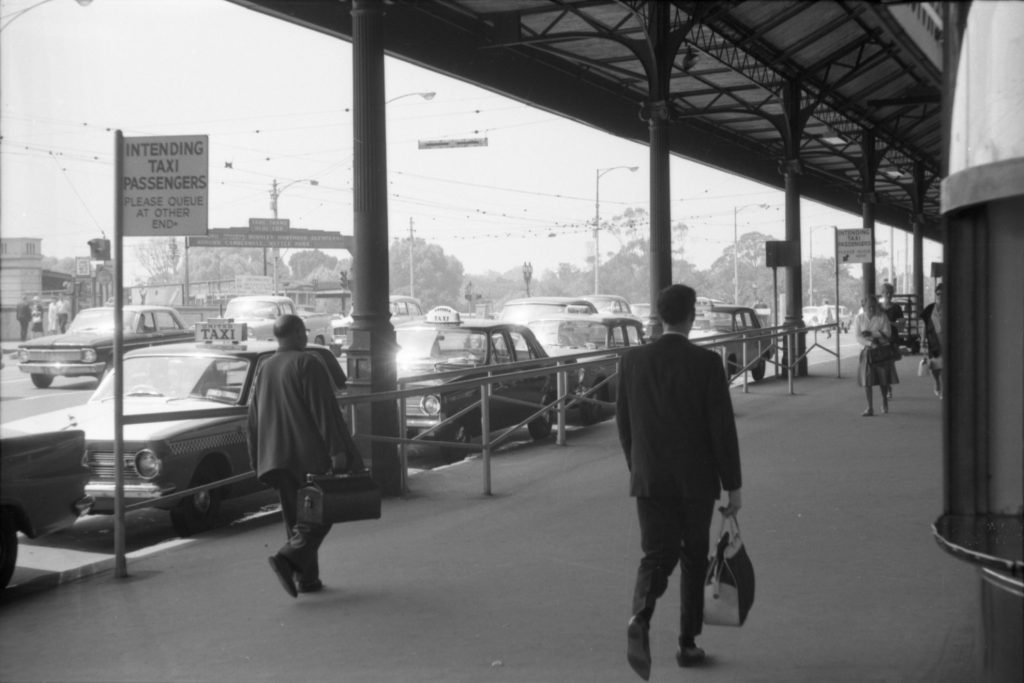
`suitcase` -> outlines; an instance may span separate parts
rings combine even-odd
[[[298,490],[297,522],[320,525],[381,518],[381,491],[367,471],[358,473],[321,475],[307,475],[307,485]]]

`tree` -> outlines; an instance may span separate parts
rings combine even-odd
[[[296,280],[303,280],[308,279],[309,275],[321,267],[334,271],[338,268],[339,263],[339,259],[328,255],[317,249],[300,251],[295,253],[289,258],[288,263],[292,272],[292,277]]]
[[[76,272],[76,263],[74,257],[68,257],[60,258],[43,256],[41,260],[41,269],[50,270],[58,273],[73,274]]]
[[[189,282],[231,280],[237,275],[263,275],[263,252],[262,248],[229,249],[218,247],[198,247],[189,249]],[[283,274],[279,268],[279,278]]]
[[[161,284],[182,282],[178,272],[181,265],[182,253],[182,246],[175,237],[149,239],[134,247],[133,251],[140,266],[148,273],[144,284]]]
[[[766,253],[765,243],[773,239],[771,235],[759,232],[749,232],[740,236],[737,245],[727,247],[706,273],[705,292],[698,292],[705,296],[731,302],[734,298],[734,273],[738,272],[739,298],[736,304],[752,306],[758,301],[770,301],[773,288],[772,270],[766,267]],[[733,258],[734,253],[739,257],[735,264]]]
[[[438,305],[457,305],[461,300],[464,272],[462,263],[453,256],[446,255],[442,247],[436,244],[428,244],[424,239],[414,238],[412,243],[413,289],[414,294],[428,309]],[[390,293],[408,293],[410,289],[410,243],[408,239],[401,240],[395,239],[389,249]]]

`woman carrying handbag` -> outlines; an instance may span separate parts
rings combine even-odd
[[[854,323],[855,338],[862,347],[859,360],[858,375],[858,384],[865,388],[867,406],[861,416],[874,416],[872,387],[880,386],[883,413],[888,413],[888,401],[889,387],[900,382],[894,365],[900,354],[892,343],[892,329],[889,321],[874,297],[869,297],[862,300],[863,310],[856,317]]]

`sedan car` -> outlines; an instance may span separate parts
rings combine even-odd
[[[417,380],[411,386],[436,386],[430,394],[406,398],[406,434],[411,438],[424,433],[432,439],[465,443],[482,433],[478,388],[445,389],[446,383],[483,377],[509,363],[548,358],[546,353],[528,327],[514,323],[485,319],[463,319],[457,311],[449,307],[438,307],[429,311],[424,321],[406,323],[395,327],[398,345],[397,368],[399,379],[416,376]],[[556,378],[551,374],[494,384],[490,405],[490,426],[494,430],[516,425],[556,398]],[[552,423],[551,411],[546,411],[527,422],[531,438],[540,439],[550,434]],[[433,379],[427,376],[432,373],[446,373],[443,378]],[[447,455],[456,455],[456,450],[452,449]]]
[[[177,491],[251,472],[246,440],[246,415],[240,409],[248,405],[254,377],[261,364],[277,350],[277,343],[262,341],[234,343],[224,334],[206,336],[221,339],[222,343],[193,342],[142,348],[126,354],[123,363],[123,402],[125,415],[153,414],[163,417],[186,411],[211,410],[222,413],[206,417],[165,420],[123,426],[124,497],[127,504],[157,499]],[[85,492],[95,498],[94,513],[113,513],[115,489],[114,432],[114,374],[109,372],[86,404],[11,422],[4,426],[26,433],[73,428],[85,431],[85,461],[91,473]],[[174,529],[184,537],[214,526],[222,499],[252,492],[262,487],[254,477],[227,487],[213,488],[158,506],[169,510]],[[333,379],[339,396],[346,379],[339,363],[327,347],[309,345],[308,352],[319,358]],[[217,322],[197,325],[196,337],[200,340]],[[237,330],[242,324],[222,323],[226,330]]]
[[[582,297],[594,304],[594,305],[600,313],[616,315],[633,315],[634,313],[628,300],[624,297],[618,295],[606,294],[596,294]]]
[[[510,300],[505,303],[499,315],[500,320],[509,322],[524,323],[549,315],[566,313],[575,314],[597,314],[598,310],[593,303],[582,297],[553,297],[534,297],[515,299]]]
[[[527,324],[550,356],[561,356],[605,349],[615,349],[644,344],[644,323],[630,315],[588,315],[584,316],[562,315],[533,321]],[[604,362],[586,365],[573,379],[571,388],[576,395],[586,395],[605,404],[614,403],[617,397],[617,355],[599,356]],[[591,424],[605,415],[601,405],[590,402],[581,402],[579,415],[583,424]]]
[[[18,550],[18,531],[34,539],[72,525],[76,519],[90,509],[92,501],[83,491],[90,474],[82,462],[85,439],[81,429],[25,435],[5,427],[0,443],[0,590],[7,586],[16,565]]]
[[[417,320],[422,320],[424,316],[421,302],[414,297],[403,295],[389,295],[389,311],[391,315],[390,321],[394,325]],[[334,318],[332,322],[334,343],[343,348],[350,344],[350,330],[353,320],[351,313],[344,316]]]
[[[18,351],[19,370],[29,374],[34,385],[39,388],[48,388],[56,376],[76,377],[91,376],[101,379],[112,365],[115,330],[115,309],[109,306],[84,309],[74,319],[64,334],[41,337],[19,344]],[[162,306],[131,305],[123,307],[123,342],[125,351],[150,346],[184,341],[193,337],[193,331],[186,326],[175,309]]]
[[[712,338],[718,335],[745,332],[751,332],[762,329],[759,317],[752,308],[717,303],[698,312],[689,339],[696,340]],[[765,375],[767,360],[774,355],[774,345],[769,338],[724,341],[724,361],[730,377],[736,376],[743,366],[744,359],[749,363],[755,359],[759,359],[750,369],[752,379],[759,382]]]

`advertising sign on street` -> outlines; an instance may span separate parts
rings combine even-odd
[[[873,261],[871,231],[866,229],[837,230],[837,256],[840,264],[859,263],[869,263]]]
[[[209,154],[208,135],[191,136],[125,137],[119,149],[121,174],[118,178],[122,219],[122,234],[126,236],[160,237],[165,236],[206,235],[208,227],[208,170]]]
[[[88,257],[75,257],[75,273],[76,277],[88,278],[92,275],[91,259]]]
[[[240,295],[269,294],[273,292],[273,278],[270,276],[254,275],[235,275],[235,286],[236,292]]]

